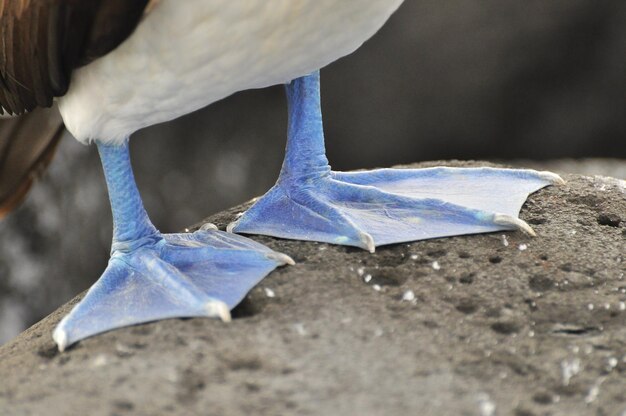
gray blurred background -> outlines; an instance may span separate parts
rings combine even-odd
[[[321,71],[328,155],[334,169],[345,170],[437,159],[540,160],[570,158],[626,158],[626,2],[569,0],[408,0],[382,31],[359,51]],[[156,225],[164,232],[178,231],[212,213],[237,204],[263,193],[273,184],[282,161],[285,138],[286,110],[282,87],[240,93],[179,120],[140,131],[131,142],[136,175],[147,209]],[[23,206],[0,224],[0,343],[6,341],[93,283],[107,264],[111,234],[111,219],[102,175],[95,148],[83,146],[66,136],[45,178],[37,185]],[[619,162],[600,160],[591,165],[601,173],[618,172]],[[559,164],[576,170],[576,162]]]

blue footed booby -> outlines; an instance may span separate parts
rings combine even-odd
[[[114,234],[109,265],[86,295],[58,325],[52,335],[61,350],[86,337],[123,326],[172,317],[209,316],[229,320],[229,312],[257,282],[279,265],[292,263],[291,258],[231,232],[352,245],[374,252],[376,246],[420,239],[512,229],[533,230],[516,216],[529,193],[560,180],[555,174],[525,170],[436,168],[415,170],[389,169],[348,173],[332,171],[325,156],[321,114],[319,69],[350,53],[376,33],[404,0],[42,0],[0,0],[0,26],[3,41],[0,50],[0,110],[28,119],[37,118],[37,107],[49,107],[56,101],[65,127],[82,143],[96,143],[102,163],[113,213]],[[228,229],[228,234],[208,224],[191,234],[162,234],[151,224],[133,178],[127,138],[138,129],[181,116],[242,90],[276,85],[286,84],[289,118],[286,156],[276,185]],[[26,173],[48,160],[58,134],[47,133],[29,157],[21,179],[11,187],[21,196],[32,178]],[[12,140],[25,140],[23,132]]]

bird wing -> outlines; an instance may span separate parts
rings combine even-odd
[[[150,0],[0,0],[0,114],[6,111],[12,114],[21,114],[37,107],[50,107],[54,97],[63,95],[68,90],[72,70],[104,55],[114,49],[132,33],[144,12]]]
[[[118,46],[132,33],[148,6],[150,0],[0,0],[0,114],[6,113],[22,115],[14,118],[0,118],[0,219],[12,210],[23,200],[35,179],[41,174],[50,161],[63,131],[62,119],[56,108],[46,109],[36,108],[52,106],[54,97],[64,95],[69,86],[72,70],[104,55]]]
[[[22,116],[9,118],[0,118],[0,219],[20,204],[25,197],[33,182],[42,174],[54,155],[55,150],[64,130],[62,120],[56,106],[49,109],[37,109]]]

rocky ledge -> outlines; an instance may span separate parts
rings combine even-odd
[[[609,178],[566,175],[567,185],[547,188],[530,197],[520,215],[538,231],[535,239],[516,232],[457,237],[380,248],[373,255],[357,249],[260,237],[254,238],[293,257],[298,265],[277,270],[258,285],[234,312],[234,321],[228,324],[208,319],[168,320],[115,331],[83,341],[63,354],[57,352],[50,335],[53,327],[77,299],[69,303],[0,348],[0,415],[275,415],[279,414],[344,415],[626,415],[626,182]],[[223,227],[245,206],[208,218]]]

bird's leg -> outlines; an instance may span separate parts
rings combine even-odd
[[[286,86],[286,91],[288,107],[288,131],[285,157],[280,174],[279,180],[299,182],[300,185],[323,178],[328,178],[332,172],[326,157],[320,95],[320,77],[319,72],[297,79]]]
[[[228,227],[228,231],[251,234],[262,234],[284,238],[317,241],[361,247],[373,252],[376,246],[416,240],[457,235],[519,229],[533,235],[533,230],[525,222],[517,218],[522,205],[529,194],[548,185],[563,182],[556,174],[528,170],[477,168],[384,169],[347,173],[331,171],[325,153],[320,98],[319,71],[295,80],[286,87],[288,100],[289,120],[286,156],[276,185],[242,216]]]
[[[125,252],[132,251],[142,245],[153,246],[162,240],[161,234],[151,222],[145,209],[136,185],[131,165],[128,145],[127,141],[120,146],[97,144],[98,151],[100,156],[104,174],[108,189],[113,221],[113,228],[112,255]]]
[[[127,141],[120,145],[109,145],[97,143],[109,191],[114,227],[111,257],[106,270],[85,296],[58,325],[52,336],[61,350],[81,339],[119,327],[167,318],[205,316],[230,320],[229,312],[257,282],[279,265],[293,262],[290,258],[253,241],[207,227],[190,234],[162,234],[152,225],[144,208],[132,172]]]

